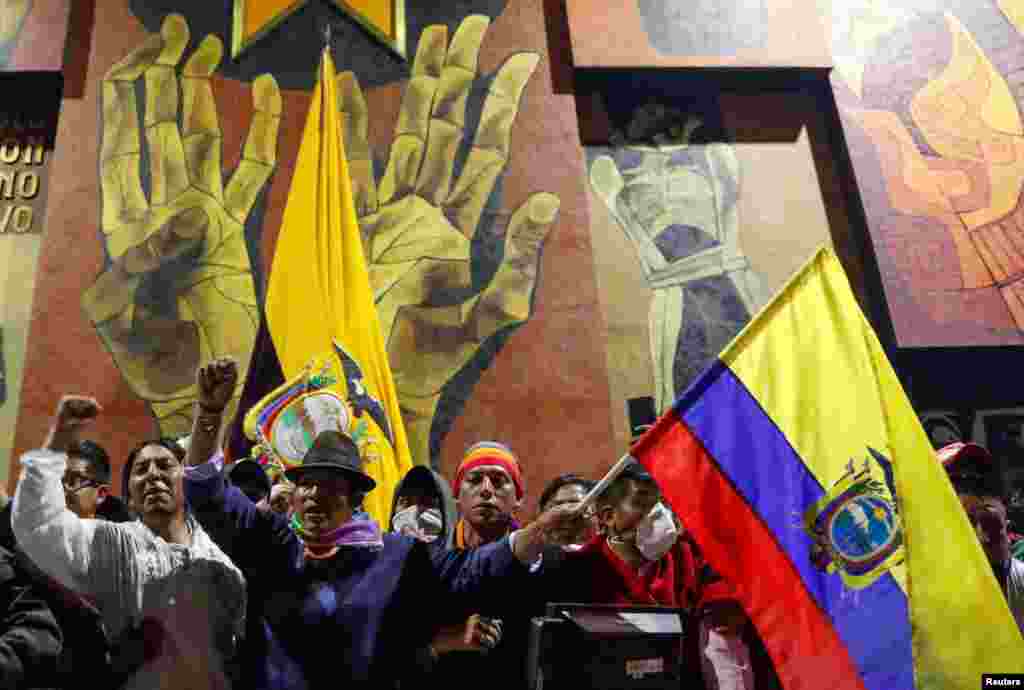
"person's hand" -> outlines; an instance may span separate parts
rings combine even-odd
[[[7,66],[20,33],[24,20],[32,6],[32,0],[0,0],[0,67]]]
[[[100,413],[101,407],[94,398],[76,395],[65,395],[60,400],[52,422],[50,434],[45,445],[47,449],[57,452],[64,452],[70,443],[77,438],[78,434],[94,420]]]
[[[198,393],[198,402],[202,410],[212,412],[223,411],[230,401],[234,393],[238,380],[238,366],[235,360],[229,357],[224,357],[212,361],[201,367],[197,372]]]
[[[500,261],[495,261],[493,243],[473,241],[479,233],[488,239],[496,235],[495,215],[484,210],[509,160],[512,127],[518,113],[521,96],[540,59],[536,53],[520,52],[507,58],[490,84],[478,126],[467,132],[466,107],[471,90],[479,79],[477,58],[490,19],[472,15],[463,21],[449,45],[446,26],[429,26],[421,35],[410,81],[406,87],[385,172],[379,182],[374,176],[372,155],[367,136],[369,114],[360,86],[351,71],[338,75],[339,104],[355,202],[379,314],[414,462],[425,463],[431,459],[430,430],[444,386],[464,367],[492,335],[529,319],[542,247],[561,204],[551,193],[533,192],[508,218]],[[464,138],[473,141],[456,177],[456,153]]]
[[[579,504],[564,504],[551,507],[539,515],[534,522],[537,528],[545,533],[555,530],[562,530],[577,531],[586,528],[588,520],[592,519],[592,513],[588,510],[581,510]]]
[[[533,563],[539,556],[548,540],[548,534],[555,531],[568,530],[576,532],[586,527],[586,520],[585,511],[580,511],[580,504],[565,504],[554,506],[546,510],[525,527],[515,532],[513,547],[516,558],[522,563],[528,565]]]
[[[252,84],[254,113],[240,162],[226,180],[221,161],[221,130],[210,79],[222,59],[223,47],[216,35],[205,36],[181,69],[179,65],[189,44],[189,29],[181,15],[170,14],[160,31],[107,71],[102,83],[102,141],[100,167],[102,199],[101,231],[108,260],[106,268],[83,295],[82,305],[131,389],[150,404],[164,436],[187,434],[198,393],[195,372],[199,364],[225,355],[248,364],[260,319],[244,231],[249,214],[274,169],[282,103],[278,86],[271,75],[261,75]],[[239,390],[225,412],[233,415]],[[138,94],[141,85],[145,93],[141,103]]]
[[[721,635],[730,636],[738,636],[742,631],[748,619],[740,604],[733,600],[723,600],[709,603],[703,608],[703,614],[708,627]]]
[[[432,645],[439,655],[454,651],[476,651],[494,648],[500,641],[502,634],[502,621],[498,619],[491,619],[482,617],[478,614],[473,614],[466,620],[464,624],[442,628],[434,638]]]

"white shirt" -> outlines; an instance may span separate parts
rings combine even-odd
[[[144,612],[175,604],[174,596],[166,592],[186,591],[197,600],[215,607],[214,623],[231,627],[239,636],[243,631],[245,612],[245,581],[242,573],[190,516],[188,522],[192,538],[189,546],[168,543],[141,522],[119,523],[80,518],[67,508],[61,480],[66,467],[66,454],[37,449],[21,456],[23,470],[14,498],[12,526],[19,545],[42,570],[67,587],[94,600],[102,614],[105,627],[112,639],[140,620]]]

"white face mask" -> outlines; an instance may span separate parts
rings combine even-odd
[[[441,534],[443,523],[440,511],[436,509],[429,509],[421,511],[418,506],[412,505],[396,513],[392,522],[392,530],[399,534],[412,537],[425,542],[431,542],[437,539]]]
[[[646,560],[653,562],[660,560],[672,547],[678,539],[679,532],[670,510],[663,503],[658,503],[637,527],[636,536],[636,544],[637,548]]]

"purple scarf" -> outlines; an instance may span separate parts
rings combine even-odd
[[[328,533],[316,538],[309,534],[304,528],[298,514],[294,514],[290,523],[292,529],[303,543],[318,547],[345,546],[368,548],[383,548],[382,532],[374,520],[354,518]]]

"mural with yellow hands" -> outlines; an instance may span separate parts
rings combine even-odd
[[[511,53],[493,75],[479,73],[478,59],[491,19],[471,14],[450,37],[446,25],[428,26],[420,35],[386,159],[379,160],[369,138],[370,111],[358,76],[348,71],[338,76],[339,103],[355,198],[374,290],[413,454],[418,462],[436,461],[442,439],[478,377],[510,331],[530,319],[542,246],[561,206],[557,195],[533,191],[508,215],[493,211],[512,149],[512,131],[524,90],[541,58],[534,52]],[[109,70],[103,81],[102,234],[108,259],[106,268],[83,297],[83,306],[130,388],[149,404],[163,434],[186,433],[191,419],[195,366],[211,357],[231,355],[243,363],[249,362],[260,313],[245,235],[247,219],[275,167],[282,98],[273,75],[263,74],[252,83],[254,112],[241,165],[227,176],[222,169],[220,126],[210,81],[224,57],[222,41],[214,34],[203,36],[192,54],[186,56],[190,35],[185,17],[171,13],[155,35]]]
[[[1022,0],[957,4],[939,12],[923,13],[905,5],[873,1],[838,4],[834,9],[834,86],[876,248],[898,341],[907,346],[1024,343],[1024,208],[1020,205],[1024,185],[1024,134],[1020,112],[1021,86],[1012,55],[1024,51]]]
[[[170,14],[160,31],[108,70],[102,82],[102,140],[100,170],[102,196],[101,230],[108,264],[81,299],[84,308],[130,388],[150,406],[165,436],[188,433],[196,393],[194,373],[198,366],[214,357],[230,356],[248,364],[260,316],[243,226],[274,168],[282,99],[273,76],[265,75],[252,83],[253,115],[241,162],[226,180],[222,168],[220,127],[210,79],[223,57],[223,45],[216,36],[206,36],[182,65],[190,35],[184,18]],[[145,95],[141,104],[137,95],[140,84]]]

